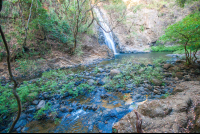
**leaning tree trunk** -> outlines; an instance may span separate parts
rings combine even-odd
[[[16,91],[17,86],[17,82],[13,76],[12,74],[10,62],[10,54],[6,39],[3,32],[1,28],[1,24],[0,26],[0,32],[5,46],[7,53],[7,61],[9,74],[11,78],[12,81],[13,79],[14,85],[13,89],[12,91],[17,101],[18,107],[18,114],[16,118],[11,126],[9,130],[9,133],[12,132],[13,129],[15,125],[19,119],[21,114],[21,101]],[[0,11],[1,13],[2,6],[3,2],[2,4],[2,0],[0,0]]]

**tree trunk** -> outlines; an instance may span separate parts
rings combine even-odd
[[[75,52],[76,47],[77,43],[76,38],[74,41],[74,45],[72,49],[71,54],[74,54]]]
[[[187,44],[189,40],[185,43],[185,45],[184,46],[186,59],[186,64],[189,65],[191,64],[191,59],[190,54],[187,49]]]

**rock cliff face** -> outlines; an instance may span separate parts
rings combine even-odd
[[[179,21],[189,14],[194,10],[196,10],[196,8],[199,8],[200,2],[196,2],[190,5],[186,5],[185,8],[181,8],[176,5],[174,1],[170,0],[123,0],[127,7],[126,14],[126,18],[123,22],[122,20],[119,25],[115,28],[114,28],[113,32],[117,37],[118,39],[117,44],[119,45],[118,50],[121,52],[128,52],[147,51],[151,45],[155,45],[156,42],[161,35],[163,35],[165,28],[169,25],[173,24],[178,21]],[[104,9],[104,5],[100,5],[101,9],[101,11],[105,14],[107,14],[108,20],[110,24],[111,27],[115,27],[116,21],[119,17],[119,13]],[[110,4],[109,1],[105,4]],[[171,44],[166,44],[169,45],[173,45]]]

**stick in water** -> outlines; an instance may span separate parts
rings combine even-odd
[[[135,110],[134,111],[135,113],[137,118],[136,123],[137,133],[144,133],[141,127],[142,125],[142,119],[140,114]]]

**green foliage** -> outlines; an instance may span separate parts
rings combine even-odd
[[[126,7],[125,3],[121,0],[112,0],[108,2],[111,4],[105,5],[104,4],[104,8],[110,12],[111,13],[115,12],[120,13],[121,16],[123,12],[126,8]]]
[[[160,45],[156,46],[152,46],[151,49],[152,52],[173,52],[175,54],[184,54],[185,53],[184,46],[180,45],[167,46],[163,45]],[[186,48],[189,50],[190,50],[188,47]]]
[[[113,132],[116,133],[117,133],[117,131],[114,127]]]
[[[46,103],[44,108],[42,108],[35,113],[34,116],[35,119],[41,119],[44,115],[45,117],[45,111],[49,110],[51,108],[51,104],[48,102]]]
[[[199,37],[200,27],[199,29],[200,22],[199,17],[200,19],[200,14],[198,11],[197,13],[186,16],[184,19],[174,24],[169,26],[165,31],[165,33],[160,39],[166,42],[169,41],[175,41],[180,44],[185,44],[185,41],[186,43],[188,39],[190,41],[187,43],[199,47]]]
[[[61,93],[65,92],[63,91],[67,91],[71,94],[73,94],[77,95],[77,92],[74,92],[73,90],[75,86],[74,87],[75,82],[70,82],[66,84],[63,84],[63,86],[61,90],[62,92]]]
[[[14,4],[19,1],[17,0],[12,0],[10,1]]]
[[[144,31],[144,27],[145,26],[141,25],[140,30],[143,31]]]
[[[21,74],[25,75],[32,74],[34,72],[42,70],[41,69],[41,67],[39,67],[37,62],[33,60],[29,60],[23,59],[25,60],[16,60],[16,61],[19,66],[19,67],[16,68],[16,70],[18,70]]]
[[[151,1],[151,3],[146,6],[147,8],[159,10],[162,6],[167,4],[168,2],[164,0],[161,0],[157,1]]]
[[[142,4],[138,4],[140,5],[133,6],[132,5],[131,10],[135,13],[140,10],[141,10],[144,5]]]
[[[169,95],[170,97],[170,93],[168,92],[167,92],[160,98],[164,99],[168,97]]]
[[[97,64],[94,70],[94,72],[96,75],[99,71]]]
[[[161,64],[167,59],[162,58],[154,59],[153,60],[154,69],[152,66],[142,66],[139,64],[135,64],[133,63],[134,59],[134,57],[131,57],[127,60],[121,60],[121,63],[116,67],[123,72],[119,74],[114,76],[111,80],[108,75],[106,78],[106,82],[104,86],[107,90],[111,91],[115,90],[119,88],[128,89],[126,86],[130,81],[136,85],[139,86],[143,81],[147,81],[150,83],[153,78],[161,80],[164,78],[160,63]],[[146,61],[145,59],[141,59],[140,61],[143,65],[147,65]],[[120,64],[125,64],[125,66]]]
[[[94,34],[94,27],[93,23],[88,29],[88,27],[92,20],[91,16],[91,12],[89,11],[90,7],[90,1],[85,1],[82,6],[80,3],[80,12],[79,16],[77,10],[78,5],[77,1],[72,2],[63,0],[59,4],[57,1],[53,2],[52,0],[44,1],[37,0],[37,1],[27,0],[20,0],[21,9],[19,9],[18,0],[8,0],[3,2],[3,10],[0,14],[1,17],[8,17],[5,19],[1,19],[2,24],[6,34],[6,38],[8,43],[12,40],[15,44],[10,45],[15,45],[15,49],[11,47],[11,51],[19,57],[27,58],[27,56],[23,53],[21,48],[25,38],[25,27],[29,26],[28,27],[27,32],[27,39],[26,44],[30,50],[30,46],[39,49],[34,55],[42,54],[43,56],[47,52],[42,50],[49,50],[52,46],[53,42],[55,42],[57,46],[53,46],[54,48],[63,50],[63,47],[69,48],[70,51],[75,45],[75,39],[80,45],[81,38],[77,38],[81,32],[85,34],[92,35]],[[111,2],[118,5],[118,11],[121,11],[122,3],[124,8],[126,7],[122,0],[113,1]],[[77,51],[72,52],[80,56],[83,54],[81,47],[76,47]],[[74,34],[76,27],[78,27],[77,34]],[[21,52],[17,52],[19,47]],[[7,21],[9,21],[9,25],[6,24]],[[30,20],[29,17],[31,10]],[[27,23],[29,18],[29,22],[29,24]],[[82,0],[78,2],[83,2]],[[94,1],[98,2],[99,0]],[[69,7],[67,7],[69,3]],[[32,55],[28,55],[31,57]]]
[[[9,114],[18,110],[17,107],[17,103],[13,94],[12,95],[12,90],[13,84],[11,88],[8,83],[6,86],[2,86],[0,85],[0,115],[9,115]],[[20,99],[22,103],[22,104],[28,101],[31,101],[33,96],[27,96],[31,93],[35,91],[37,91],[38,93],[39,88],[35,85],[37,84],[29,84],[28,82],[24,82],[23,86],[22,84],[18,89],[17,87],[17,92],[19,95]]]
[[[9,15],[10,11],[11,3],[8,1],[3,1],[2,11],[0,13],[0,17],[7,17]]]
[[[64,16],[60,18],[56,13],[54,9],[50,8],[51,12],[48,13],[44,8],[40,7],[41,8],[38,8],[35,14],[37,14],[38,17],[32,20],[31,24],[30,22],[30,26],[33,30],[35,29],[42,30],[47,34],[51,36],[51,39],[56,40],[62,43],[68,44],[72,44],[72,39],[73,39],[71,31],[70,33],[70,28],[68,22],[64,19],[67,18],[63,15],[60,16]]]
[[[197,0],[176,0],[176,2],[180,7],[184,7],[186,3],[191,3],[195,1],[199,1]]]
[[[61,123],[61,119],[57,118],[55,120],[55,124],[57,124]]]
[[[80,44],[75,51],[75,54],[79,57],[83,55],[82,46]]]
[[[9,103],[11,102],[7,100],[10,100],[11,96],[13,96],[11,91],[12,91],[9,87],[8,83],[6,86],[1,86],[0,84],[0,103],[1,101],[0,106],[0,110],[1,114],[0,112],[1,117],[4,115],[8,115],[9,109],[8,108],[11,103]],[[0,118],[0,120],[1,122],[3,118]]]
[[[164,35],[160,37],[160,41],[161,40],[165,42],[176,42],[176,44],[180,44],[184,46],[185,49],[186,61],[189,65],[190,64],[194,62],[195,62],[195,60],[193,56],[192,58],[191,51],[196,52],[200,47],[200,12],[195,12],[197,13],[191,14],[187,16],[182,20],[174,24],[169,26],[165,31],[165,33]]]
[[[3,53],[0,52],[0,61],[2,61],[3,57]],[[1,51],[1,46],[0,49]]]
[[[173,52],[182,50],[185,48],[181,45],[177,45],[169,46],[159,45],[157,46],[153,46],[151,47],[151,51],[156,52]]]
[[[51,91],[51,92],[50,96],[56,93],[57,94],[63,94],[67,92],[73,96],[73,97],[77,97],[77,96],[86,92],[90,92],[96,87],[88,85],[87,82],[82,83],[77,86],[75,83],[76,81],[80,81],[80,78],[75,78],[70,70],[69,71],[63,70],[50,70],[49,72],[45,72],[43,73],[41,78],[35,79],[34,82],[30,81],[24,81],[17,90],[17,94],[18,93],[22,103],[22,105],[26,102],[28,102],[33,101],[38,94],[43,92],[47,92]],[[0,117],[3,116],[10,115],[18,110],[17,107],[17,103],[12,93],[12,88],[14,86],[10,84],[12,83],[10,83],[5,86],[0,86]],[[35,117],[39,119],[40,118],[44,115],[46,109],[48,108],[45,108],[36,113]],[[26,61],[22,66],[24,65],[24,69],[29,67],[26,66]],[[0,118],[0,121],[2,121],[2,118]]]
[[[19,17],[19,15],[16,7],[13,7],[12,12],[12,18],[14,19],[18,17]]]

